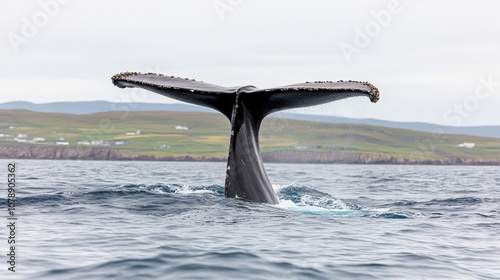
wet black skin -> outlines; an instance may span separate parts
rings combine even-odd
[[[268,89],[259,89],[253,86],[233,87],[223,87],[197,81],[170,76],[166,76],[149,73],[145,74],[133,72],[125,72],[113,76],[112,80],[115,85],[121,88],[130,87],[136,87],[146,89],[174,99],[212,108],[224,114],[231,123],[231,134],[225,185],[225,196],[232,198],[237,197],[248,201],[273,204],[279,203],[264,168],[259,148],[258,134],[262,120],[271,113],[282,110],[315,105],[355,96],[368,96],[372,102],[376,102],[379,97],[378,90],[372,85],[366,82],[347,81],[331,82],[311,82]]]

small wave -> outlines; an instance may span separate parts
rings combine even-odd
[[[491,202],[491,199],[486,198],[468,197],[461,197],[459,198],[435,199],[428,201],[423,201],[405,200],[397,201],[386,205],[384,205],[388,207],[393,206],[416,206],[420,205],[431,206],[458,206],[473,205],[480,204],[486,202]]]
[[[185,186],[173,184],[172,185],[160,184],[147,185],[141,184],[128,184],[117,187],[87,191],[72,191],[58,192],[50,194],[40,194],[27,196],[18,198],[19,202],[25,205],[30,205],[41,204],[45,206],[65,204],[75,202],[80,199],[83,198],[90,203],[96,200],[108,198],[119,197],[142,195],[158,195],[181,194],[202,194],[206,193],[218,196],[224,196],[224,187],[219,185],[203,186]]]
[[[412,206],[418,204],[418,202],[417,201],[409,200],[401,200],[403,201],[399,201],[392,204],[392,205],[397,206]]]
[[[360,208],[354,204],[349,204],[345,203],[340,200],[334,198],[326,193],[302,186],[288,186],[290,187],[280,188],[277,194],[279,199],[286,201],[290,201],[297,205],[300,205],[318,207],[328,209],[332,209],[343,210],[347,209],[351,210]]]
[[[410,215],[399,213],[395,213],[391,212],[391,209],[371,209],[363,207],[337,199],[326,193],[303,186],[289,186],[287,187],[277,187],[278,191],[277,191],[279,202],[277,207],[305,214],[327,216],[358,217],[384,218],[393,219],[402,219],[409,218]]]
[[[462,197],[460,198],[439,199],[434,199],[426,203],[426,205],[431,205],[450,206],[457,206],[470,205],[479,204],[483,202],[483,199],[475,197]]]
[[[125,194],[134,193],[143,193],[164,194],[173,193],[177,192],[183,188],[181,185],[177,185],[175,184],[171,185],[159,184],[150,185],[138,184],[126,184],[128,185],[123,185],[109,190],[105,189],[93,191],[89,193],[96,194],[121,193]]]
[[[208,193],[220,196],[224,196],[224,187],[219,185],[203,186],[187,186],[174,184],[170,185],[161,184],[147,185],[135,185],[131,184],[119,187],[116,191],[139,192],[146,192],[160,194],[169,194],[173,193],[184,194],[191,194]]]
[[[24,180],[39,180],[43,178],[35,177],[22,177],[19,179]]]
[[[69,191],[52,194],[33,195],[21,198],[21,202],[26,205],[34,205],[51,206],[77,204],[90,204],[103,203],[110,200],[125,198],[132,198],[136,201],[137,197],[143,199],[142,207],[137,206],[141,211],[145,211],[145,208],[151,208],[153,203],[146,202],[159,199],[163,200],[162,204],[167,202],[160,196],[166,196],[170,197],[170,203],[178,203],[183,204],[187,203],[183,196],[197,198],[191,203],[214,203],[212,200],[203,202],[197,201],[200,199],[207,200],[198,196],[207,194],[213,197],[224,197],[224,187],[219,185],[199,186],[187,186],[175,184],[159,184],[150,185],[140,184],[128,184],[115,187],[92,190],[79,192]],[[292,185],[290,186],[276,187],[279,203],[276,207],[295,212],[312,215],[350,217],[364,217],[379,218],[400,219],[409,218],[413,214],[393,212],[390,207],[386,207],[379,209],[375,209],[364,207],[337,199],[328,194],[308,187]]]
[[[19,203],[25,205],[36,204],[51,205],[55,205],[59,204],[64,201],[68,201],[71,199],[66,196],[62,194],[58,193],[59,194],[48,194],[34,195],[26,197],[22,197],[18,198]]]
[[[293,276],[303,276],[307,279],[326,279],[326,272],[320,269],[298,266],[289,262],[268,260],[256,254],[244,251],[226,251],[216,252],[163,252],[153,257],[137,258],[130,257],[107,261],[97,264],[64,269],[53,269],[36,275],[37,278],[50,279],[71,279],[75,280],[104,278],[111,279],[242,279],[288,279]]]

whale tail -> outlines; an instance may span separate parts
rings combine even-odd
[[[225,115],[231,121],[231,135],[225,186],[225,197],[238,197],[250,201],[277,204],[277,199],[264,168],[259,149],[258,134],[261,122],[269,114],[282,110],[316,105],[355,96],[368,96],[372,102],[377,102],[379,98],[379,90],[368,82],[346,81],[340,81],[336,82],[326,81],[309,82],[267,89],[259,89],[253,86],[231,87],[224,87],[193,80],[150,73],[124,72],[112,77],[113,84],[121,88],[130,87],[142,88],[178,100],[215,109]]]

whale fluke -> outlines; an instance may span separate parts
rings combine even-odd
[[[348,81],[316,81],[266,89],[259,89],[253,86],[224,87],[198,81],[171,76],[160,75],[152,73],[123,72],[112,77],[113,84],[121,88],[134,87],[146,89],[174,99],[212,108],[224,114],[231,123],[231,133],[225,187],[225,197],[236,197],[251,201],[274,204],[278,202],[264,168],[259,149],[258,135],[261,122],[268,115],[274,112],[287,109],[311,106],[355,96],[368,96],[372,102],[377,102],[379,98],[379,90],[368,82]]]

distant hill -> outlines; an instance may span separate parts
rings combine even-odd
[[[198,106],[183,104],[167,104],[145,103],[115,103],[104,101],[61,102],[41,104],[37,104],[21,101],[16,101],[0,104],[0,109],[7,110],[18,109],[28,110],[36,112],[55,113],[78,114],[87,114],[117,111],[160,111],[183,112],[216,112],[208,108]],[[392,128],[403,129],[434,133],[468,135],[500,138],[500,125],[496,126],[483,126],[461,127],[445,126],[420,122],[399,122],[371,119],[360,119],[317,115],[299,114],[283,112],[285,113],[279,113],[279,117],[289,119],[331,123],[354,124],[372,125]]]
[[[24,110],[0,110],[0,158],[127,160],[198,160],[223,161],[227,156],[229,138],[230,124],[222,114],[199,112],[108,112],[83,115],[55,113],[43,113]],[[262,157],[267,162],[346,163],[410,164],[480,164],[500,165],[500,138],[444,134],[437,138],[431,133],[361,124],[344,124],[270,118],[263,121],[259,134]],[[470,143],[471,147],[462,146],[463,143]]]
[[[421,122],[398,122],[373,119],[360,119],[337,117],[331,116],[313,115],[286,113],[282,116],[291,119],[313,121],[319,122],[338,123],[360,124],[377,126],[418,131],[443,134],[471,135],[478,136],[500,138],[500,125],[496,126],[480,126],[462,127],[446,126]]]
[[[92,101],[70,102],[56,102],[52,103],[38,104],[22,101],[14,101],[0,104],[0,109],[9,110],[17,110],[15,109],[27,110],[35,112],[54,113],[75,114],[79,115],[84,114],[89,114],[105,112],[120,111],[162,111],[185,112],[216,112],[213,110],[205,107],[182,104],[167,104],[145,103],[116,103],[104,101]]]

